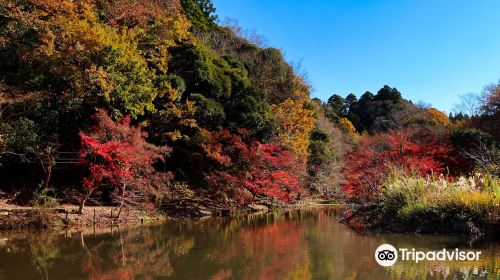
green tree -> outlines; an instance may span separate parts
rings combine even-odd
[[[349,112],[352,106],[354,106],[358,101],[356,95],[352,93],[351,93],[347,95],[344,101],[344,110],[345,112]]]
[[[219,103],[212,99],[207,98],[200,94],[192,94],[190,98],[192,100],[195,102],[196,110],[196,117],[198,124],[204,127],[217,130],[222,129],[225,123],[226,115],[224,111],[224,107]]]
[[[310,137],[309,149],[308,166],[308,170],[310,175],[314,176],[317,170],[318,170],[323,166],[331,163],[333,159],[333,154],[329,147],[330,137],[326,132],[317,128],[311,132]]]
[[[383,101],[391,101],[395,103],[399,102],[402,99],[401,94],[396,88],[392,88],[388,85],[384,85],[384,87],[379,90],[377,94],[376,96],[375,94],[374,100]]]
[[[218,17],[215,13],[216,10],[211,0],[181,0],[181,5],[184,12],[191,21],[195,28],[203,31],[207,31],[216,26],[216,24]]]
[[[328,98],[327,105],[332,111],[334,113],[338,116],[341,117],[345,116],[346,112],[345,109],[345,105],[344,100],[340,95],[336,94],[335,94]]]

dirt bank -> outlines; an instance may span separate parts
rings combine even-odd
[[[78,206],[74,205],[64,204],[57,207],[49,209],[45,208],[25,207],[7,203],[6,200],[0,200],[0,230],[35,229],[80,228],[95,226],[124,225],[130,225],[161,222],[167,220],[185,220],[196,219],[214,216],[231,216],[242,215],[252,213],[264,213],[270,211],[291,208],[309,207],[313,205],[319,205],[321,201],[313,199],[308,199],[300,201],[294,204],[276,204],[270,201],[261,201],[241,207],[232,207],[206,199],[194,199],[170,200],[164,203],[158,211],[143,211],[127,207],[124,207],[118,218],[118,208],[113,206],[86,206],[83,214],[78,214]]]
[[[164,220],[168,217],[159,212],[154,212],[140,211],[125,206],[118,217],[118,208],[111,206],[89,206],[85,208],[83,214],[78,214],[78,206],[65,204],[61,205],[56,208],[42,208],[19,206],[7,203],[4,199],[0,203],[0,230],[47,228],[63,228],[96,226],[104,226],[118,224],[136,224],[160,221]]]

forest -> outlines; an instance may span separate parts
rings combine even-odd
[[[308,199],[334,200],[359,204],[379,214],[367,222],[395,230],[413,230],[418,227],[425,231],[442,230],[460,232],[476,229],[482,234],[500,230],[500,82],[486,86],[478,94],[464,95],[457,112],[448,115],[429,105],[406,100],[397,88],[383,84],[377,93],[333,95],[325,101],[310,97],[311,86],[299,68],[286,61],[282,51],[265,45],[259,37],[230,22],[222,23],[211,0],[1,0],[0,6],[0,197],[11,204],[50,208],[62,204],[78,205],[81,214],[88,205],[108,205],[161,212],[183,201],[201,201],[233,212],[256,205],[289,205]]]

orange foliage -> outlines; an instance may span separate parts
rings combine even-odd
[[[133,1],[127,0],[113,0],[109,1],[103,0],[98,0],[97,5],[104,11],[106,19],[112,24],[115,25],[131,27],[138,26],[144,26],[157,19],[170,17],[177,14],[180,9],[180,4],[179,0],[165,0],[161,1],[151,0],[137,0]]]
[[[291,148],[296,153],[302,156],[307,156],[309,143],[309,135],[314,127],[315,123],[314,111],[309,109],[304,108],[304,101],[302,100],[295,101],[290,99],[288,99],[278,105],[272,105],[271,111],[277,120],[280,126],[278,134],[278,141]]]
[[[341,118],[338,123],[340,129],[345,133],[351,137],[353,137],[355,136],[357,132],[356,129],[350,120],[346,118]]]
[[[447,115],[440,111],[434,108],[430,108],[426,110],[431,116],[431,122],[434,124],[442,126],[447,126],[449,123],[449,119]]]

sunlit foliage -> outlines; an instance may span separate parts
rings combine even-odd
[[[303,100],[296,101],[288,99],[282,103],[272,106],[271,110],[273,114],[278,121],[280,126],[278,133],[278,137],[279,141],[290,147],[295,152],[301,155],[307,155],[307,150],[309,143],[309,134],[312,130],[314,126],[314,118],[313,111],[304,107]]]
[[[426,110],[428,111],[431,116],[431,122],[437,125],[444,126],[448,125],[449,124],[449,120],[447,115],[440,111],[434,108],[430,108]]]

